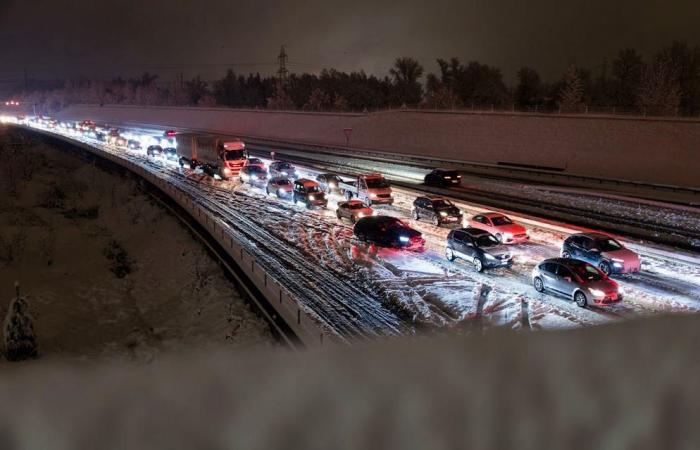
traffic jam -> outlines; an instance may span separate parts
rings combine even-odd
[[[381,252],[405,252],[419,254],[438,250],[426,247],[426,236],[434,241],[438,239],[444,263],[469,267],[476,273],[488,273],[496,277],[505,270],[511,270],[522,254],[521,248],[531,246],[531,232],[527,227],[503,213],[493,210],[466,213],[447,195],[419,194],[407,205],[399,206],[390,182],[380,173],[367,173],[351,176],[297,166],[293,162],[250,155],[243,140],[168,130],[148,134],[97,124],[93,121],[63,122],[45,117],[21,117],[16,122],[94,141],[163,162],[184,171],[194,171],[210,177],[215,182],[230,183],[303,208],[311,213],[334,216],[338,223],[352,226],[354,240],[370,259]],[[592,307],[599,308],[623,302],[625,294],[618,280],[626,275],[639,273],[642,269],[642,261],[639,255],[614,237],[598,232],[577,232],[567,236],[560,242],[559,255],[535,260],[530,273],[524,275],[533,291],[566,300],[581,308]],[[435,169],[425,175],[424,184],[448,190],[461,185],[461,175],[455,170]]]

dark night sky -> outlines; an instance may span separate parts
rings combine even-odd
[[[92,0],[0,0],[0,81],[21,78],[25,66],[31,77],[44,78],[77,75],[108,77],[153,71],[170,80],[182,72],[188,77],[201,72],[208,80],[222,75],[230,63],[237,71],[271,73],[281,44],[287,45],[292,71],[315,71],[328,66],[344,70],[362,69],[383,76],[396,56],[416,56],[429,70],[435,70],[435,58],[456,56],[465,61],[474,59],[501,67],[507,80],[512,81],[518,67],[529,64],[548,78],[557,77],[569,63],[593,67],[623,47],[632,46],[647,54],[677,38],[700,44],[700,7],[697,0],[656,1],[610,0],[534,0],[526,1],[474,0],[407,0],[391,2],[364,0],[285,1],[262,0],[254,1],[216,0],[185,1],[173,0]]]

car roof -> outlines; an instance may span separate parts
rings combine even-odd
[[[343,204],[356,204],[361,203],[359,204],[363,204],[365,203],[361,200],[355,199],[354,199],[346,201],[340,203]]]
[[[505,216],[507,215],[501,213],[495,212],[483,212],[485,213],[480,213],[476,215],[481,215],[489,218]]]
[[[299,179],[294,182],[304,185],[305,187],[314,186],[318,186],[318,184],[316,181],[308,179]]]
[[[583,233],[579,233],[573,234],[569,237],[581,236],[590,238],[595,240],[598,239],[608,239],[611,237],[602,233],[594,232],[585,232]]]
[[[465,232],[465,233],[475,237],[478,236],[487,235],[491,234],[488,231],[477,228],[468,227],[466,228],[460,228],[454,231],[460,231]]]
[[[582,266],[589,265],[588,263],[577,259],[569,258],[562,258],[550,258],[543,261],[540,263],[548,263],[546,262],[556,263],[570,267],[578,267]]]

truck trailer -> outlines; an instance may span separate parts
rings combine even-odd
[[[177,153],[180,166],[195,169],[200,166],[203,172],[214,178],[224,180],[238,175],[247,157],[244,141],[236,138],[226,138],[219,136],[184,133],[177,135]]]

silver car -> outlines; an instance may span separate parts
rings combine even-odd
[[[597,268],[583,261],[566,258],[552,258],[541,262],[533,270],[532,276],[535,289],[539,292],[549,291],[563,295],[572,299],[581,307],[591,304],[598,305],[609,304],[621,301],[624,295],[618,284]]]

